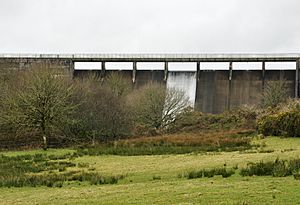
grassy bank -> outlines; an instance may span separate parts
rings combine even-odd
[[[246,167],[249,162],[269,161],[274,160],[278,157],[282,159],[292,159],[299,158],[300,154],[300,139],[292,138],[287,139],[275,138],[268,138],[256,140],[252,143],[263,145],[265,152],[255,148],[250,151],[220,152],[213,152],[197,154],[164,155],[142,156],[116,156],[111,155],[91,156],[85,156],[74,158],[71,162],[77,165],[74,167],[66,168],[66,171],[74,169],[89,169],[104,176],[127,176],[123,179],[120,179],[117,184],[95,185],[88,183],[65,183],[61,188],[41,186],[33,187],[9,188],[4,187],[0,188],[1,194],[0,204],[187,204],[191,203],[200,204],[295,204],[300,203],[298,196],[298,190],[300,185],[300,181],[291,176],[285,177],[259,176],[249,176],[243,177],[239,175],[239,170]],[[193,170],[210,169],[224,167],[225,164],[227,168],[237,167],[238,169],[235,174],[227,178],[220,176],[215,176],[211,178],[199,178],[195,179],[179,178],[178,174]],[[52,155],[63,155],[73,150],[50,150],[45,153]],[[5,152],[4,154],[10,156],[24,155],[24,152]],[[43,153],[43,151],[32,151],[28,153],[33,155]]]

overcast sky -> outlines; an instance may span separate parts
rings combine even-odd
[[[300,0],[0,0],[0,53],[122,53],[235,53],[239,52],[248,53],[300,53]]]

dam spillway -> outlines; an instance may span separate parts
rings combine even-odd
[[[195,107],[196,97],[196,89],[197,85],[196,78],[196,72],[184,72],[180,71],[178,72],[170,71],[168,74],[167,83],[166,83],[168,89],[173,88],[180,91],[184,92],[189,99],[189,104],[191,107]]]
[[[299,80],[300,54],[0,54],[0,69],[28,69],[36,67],[55,68],[59,68],[65,70],[67,75],[74,77],[85,75],[88,70],[81,70],[75,68],[76,63],[92,62],[100,64],[98,69],[91,68],[92,72],[95,72],[104,77],[111,72],[119,72],[134,85],[133,87],[138,88],[150,82],[157,82],[166,84],[166,87],[174,87],[178,89],[183,90],[190,99],[191,104],[197,110],[208,113],[219,113],[245,104],[252,105],[258,104],[264,88],[267,82],[283,79],[286,81],[290,98],[291,97],[299,98]],[[174,62],[189,62],[195,64],[195,71],[172,71],[168,69],[169,63]],[[291,69],[268,69],[266,64],[272,62],[292,62],[296,65]],[[255,69],[243,70],[236,69],[233,65],[236,62],[259,62],[261,66],[257,66]],[[109,62],[127,62],[131,63],[132,68],[126,69],[110,70],[106,67]],[[157,69],[139,70],[139,63],[159,62],[165,66],[161,69]],[[228,68],[224,69],[207,69],[201,66],[207,62],[215,63],[218,62],[228,62]]]

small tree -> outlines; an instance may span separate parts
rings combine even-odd
[[[167,127],[168,125],[174,121],[178,114],[183,113],[181,112],[186,111],[186,108],[190,106],[189,99],[186,95],[182,90],[178,90],[174,88],[169,88],[166,93],[164,107],[162,119],[162,125],[163,127]]]
[[[124,78],[120,73],[116,72],[112,72],[107,76],[105,80],[105,84],[106,88],[110,90],[112,93],[118,97],[124,96],[130,92],[131,86],[129,82],[125,79]]]
[[[130,103],[135,113],[136,119],[137,124],[150,129],[163,129],[167,127],[171,123],[175,120],[176,116],[189,106],[189,100],[183,91],[177,90],[173,88],[169,89],[166,89],[165,86],[157,84],[149,84],[138,90],[134,94],[130,96]]]
[[[59,73],[49,69],[35,69],[30,71],[27,71],[21,80],[21,86],[19,90],[10,94],[5,100],[6,110],[1,117],[1,121],[7,124],[11,124],[18,130],[28,129],[37,131],[42,135],[44,148],[47,149],[49,136],[59,131],[62,131],[64,126],[72,120],[70,117],[74,110],[75,106],[70,100],[73,93],[72,87],[64,77],[60,76]]]
[[[288,97],[288,91],[285,80],[281,80],[277,81],[271,81],[267,83],[262,96],[262,106],[265,107],[276,107],[277,105],[286,101]]]
[[[80,129],[74,132],[80,133],[81,137],[91,139],[92,145],[94,145],[96,140],[109,140],[125,136],[131,133],[132,123],[130,111],[127,107],[124,101],[123,95],[119,92],[115,93],[116,89],[111,89],[106,86],[101,86],[101,79],[94,75],[90,75],[80,81],[76,82],[77,86],[76,87],[76,101],[80,102],[80,105],[78,107],[75,118],[78,119],[78,123],[74,129]]]

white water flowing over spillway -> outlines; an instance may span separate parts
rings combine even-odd
[[[190,106],[194,108],[196,96],[196,72],[169,72],[168,75],[167,84],[167,88],[175,88],[176,90],[180,90],[184,92],[185,93],[187,97],[189,97]]]

